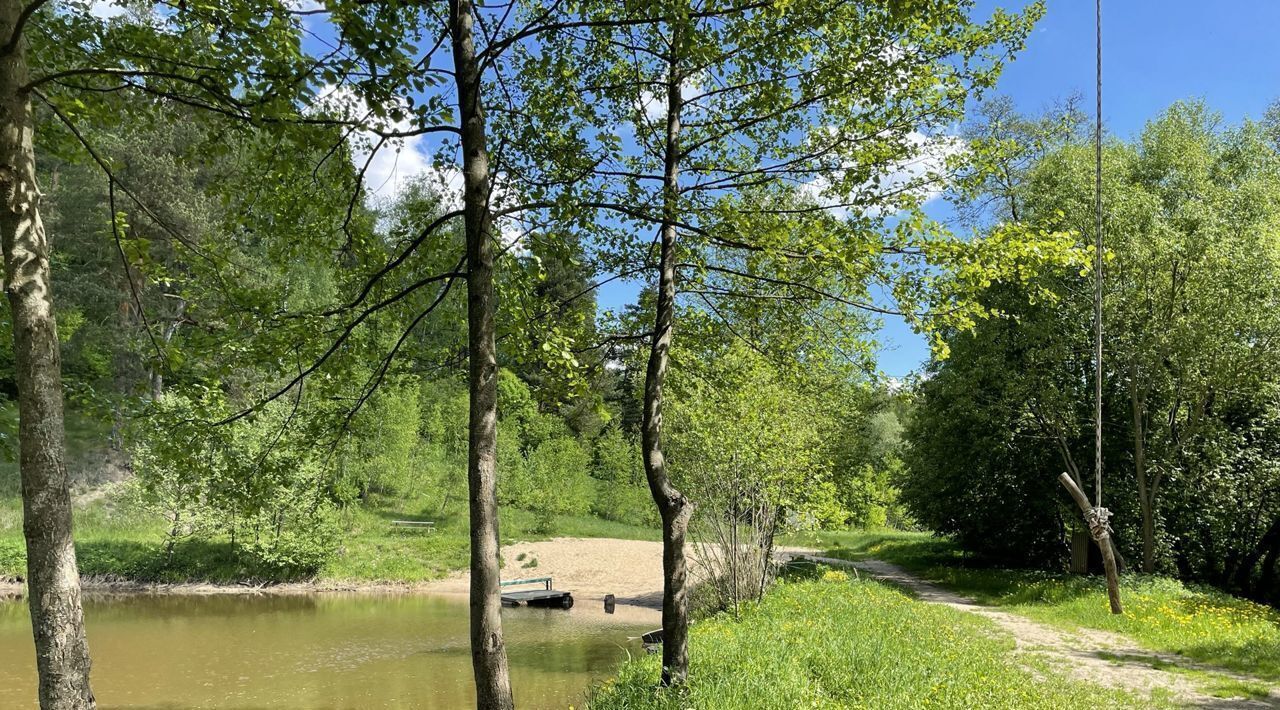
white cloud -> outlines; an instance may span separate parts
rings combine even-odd
[[[947,160],[964,150],[964,141],[957,136],[944,134],[931,136],[913,130],[905,137],[910,149],[910,158],[896,162],[880,173],[878,183],[874,180],[866,182],[849,194],[839,194],[828,177],[820,176],[802,185],[800,191],[818,204],[828,206],[833,213],[846,218],[851,210],[845,204],[856,200],[860,197],[872,199],[879,195],[892,195],[899,192],[922,203],[927,203],[941,196],[947,186],[945,178]],[[870,214],[879,214],[880,208],[865,211]]]
[[[448,204],[457,204],[461,199],[462,179],[460,172],[452,166],[440,169],[432,159],[432,147],[423,135],[384,139],[378,135],[378,131],[408,133],[415,127],[410,119],[378,122],[370,116],[370,106],[348,88],[328,85],[319,92],[313,108],[331,113],[347,120],[372,122],[373,130],[356,130],[349,139],[356,168],[365,170],[364,179],[367,192],[374,200],[390,200],[395,198],[410,180],[428,175]]]
[[[123,5],[112,2],[108,0],[94,0],[89,8],[90,14],[100,19],[111,19],[125,14],[126,9]]]
[[[665,118],[667,107],[667,98],[665,90],[661,93],[647,90],[643,90],[637,100],[636,107],[651,123]],[[705,75],[696,75],[688,78],[681,86],[681,97],[683,101],[688,102],[702,93],[702,87],[705,82]],[[686,116],[697,112],[698,108],[697,104],[687,103],[681,113]]]

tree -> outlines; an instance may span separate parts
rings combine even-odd
[[[920,205],[923,187],[938,179],[941,168],[908,171],[902,167],[946,152],[948,142],[935,130],[960,114],[966,96],[992,83],[1004,59],[1020,45],[1040,7],[1015,16],[998,11],[985,25],[971,21],[968,2],[931,3],[925,8],[845,2],[661,4],[651,18],[612,3],[583,2],[574,8],[593,26],[570,26],[528,61],[532,84],[575,77],[577,97],[550,107],[545,94],[526,113],[537,119],[524,136],[527,151],[562,169],[542,184],[567,187],[561,204],[564,222],[579,225],[587,208],[611,215],[594,221],[592,242],[603,246],[605,267],[621,273],[646,268],[654,292],[643,393],[642,454],[652,495],[662,519],[664,547],[663,684],[682,684],[687,674],[687,565],[684,546],[693,504],[668,475],[663,443],[664,386],[670,367],[678,300],[684,284],[714,312],[727,300],[779,297],[811,304],[814,296],[857,309],[878,310],[866,297],[869,282],[897,280],[884,254],[921,256],[923,251],[902,246],[922,233],[920,216],[899,222],[899,240],[882,238],[885,216]],[[918,295],[911,286],[891,287],[905,302]]]
[[[1201,104],[1176,104],[1149,125],[1134,149],[1118,151],[1110,168],[1121,176],[1114,186],[1120,201],[1108,216],[1114,257],[1108,266],[1109,291],[1108,319],[1113,325],[1112,352],[1120,364],[1115,373],[1124,384],[1131,423],[1129,453],[1141,522],[1142,569],[1148,573],[1156,571],[1160,496],[1166,473],[1195,468],[1192,451],[1201,437],[1211,435],[1214,408],[1226,405],[1227,393],[1257,384],[1253,372],[1275,354],[1247,334],[1270,332],[1274,324],[1253,305],[1268,301],[1271,286],[1258,275],[1272,273],[1276,252],[1256,235],[1267,234],[1276,202],[1275,153],[1265,150],[1256,130],[1247,127],[1235,135],[1217,135],[1217,119]],[[1036,211],[1047,215],[1050,199],[1072,222],[1081,218],[1074,201],[1063,201],[1063,195],[1079,195],[1082,157],[1078,151],[1066,151],[1043,166],[1044,192],[1035,186]]]
[[[12,319],[20,420],[19,442],[24,499],[24,528],[28,550],[28,578],[42,708],[93,707],[94,699],[88,683],[89,657],[84,635],[67,487],[60,364],[49,268],[49,247],[43,228],[36,174],[36,126],[32,106],[33,99],[50,111],[106,175],[111,189],[119,186],[109,166],[77,129],[76,116],[133,110],[145,114],[170,101],[240,119],[256,116],[269,120],[295,114],[299,77],[311,69],[298,50],[298,34],[292,11],[277,2],[246,2],[233,8],[185,7],[174,13],[166,7],[140,21],[101,21],[86,4],[56,5],[45,0],[13,1],[0,4],[0,24],[3,28],[0,133],[4,135],[0,158],[6,178],[6,215],[0,236],[4,246],[5,279]],[[209,41],[214,27],[220,35],[220,42]],[[117,103],[122,95],[136,100]]]
[[[3,247],[5,289],[11,309],[20,420],[19,441],[24,527],[27,546],[29,600],[40,680],[39,693],[42,708],[92,708],[95,703],[89,684],[90,657],[84,631],[66,471],[60,353],[50,284],[49,247],[40,212],[40,191],[36,181],[34,121],[27,87],[31,78],[24,27],[42,3],[27,5],[11,0],[0,4],[0,33],[5,37],[0,64],[0,171],[5,202],[0,228],[0,243]]]
[[[772,580],[774,540],[779,531],[830,522],[836,506],[830,463],[823,455],[821,440],[825,418],[814,404],[818,401],[791,387],[766,358],[738,341],[702,352],[677,351],[676,356],[683,366],[674,372],[669,413],[669,447],[672,470],[681,487],[700,502],[694,528],[701,542],[698,562],[717,608],[737,610],[741,601],[761,598]]]
[[[1267,577],[1275,511],[1272,497],[1261,493],[1275,475],[1262,452],[1272,447],[1277,323],[1273,304],[1277,278],[1277,154],[1264,129],[1252,123],[1227,128],[1200,103],[1178,103],[1148,125],[1137,141],[1109,144],[1104,156],[1108,258],[1104,316],[1110,324],[1104,450],[1115,471],[1108,479],[1121,514],[1118,530],[1121,546],[1139,558],[1144,571],[1176,570],[1179,574],[1266,596],[1257,583]],[[914,510],[938,530],[953,532],[973,548],[1026,563],[1055,564],[1061,557],[1060,495],[1050,492],[1055,471],[1068,470],[1078,482],[1090,474],[1080,454],[1092,448],[1085,385],[1089,381],[1087,272],[1059,268],[990,289],[987,300],[997,317],[978,324],[973,333],[949,332],[950,358],[934,362],[934,376],[921,386],[919,407],[909,431],[911,470],[905,493]],[[1085,234],[1091,224],[1092,156],[1088,146],[1068,142],[1033,161],[1018,186],[1023,220],[1047,230]],[[1013,521],[977,499],[979,485],[1018,503],[1025,516]],[[993,544],[1007,535],[1034,541],[1023,554]],[[1225,514],[1244,507],[1249,516]]]

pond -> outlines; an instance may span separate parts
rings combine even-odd
[[[142,595],[86,599],[86,621],[93,660],[93,687],[101,708],[463,708],[474,705],[468,637],[468,610],[465,597],[434,595],[313,594],[309,595]],[[644,652],[633,638],[653,627],[632,617],[612,617],[579,606],[571,611],[521,608],[503,610],[513,689],[520,708],[579,708],[590,684],[609,676],[628,655]],[[34,660],[28,613],[24,601],[0,601],[0,709],[36,706]]]

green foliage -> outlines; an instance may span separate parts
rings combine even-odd
[[[731,509],[754,510],[761,505],[768,515],[793,526],[811,526],[830,521],[837,509],[827,461],[821,456],[820,437],[822,416],[812,399],[786,383],[769,362],[744,346],[735,345],[701,359],[684,358],[671,383],[675,395],[669,405],[671,466],[680,487],[688,492],[708,516],[727,515]]]
[[[564,436],[545,440],[535,446],[523,460],[511,467],[505,469],[500,489],[500,498],[503,502],[536,513],[545,531],[551,528],[555,516],[588,513],[593,495],[593,480],[589,477],[590,455],[576,440]]]
[[[338,464],[344,482],[363,498],[372,492],[393,493],[410,496],[421,491],[425,484],[419,447],[423,444],[419,429],[424,419],[419,398],[422,390],[412,380],[402,383],[386,383],[378,389],[348,428],[343,460]],[[349,493],[339,493],[340,498],[349,499],[353,496]]]
[[[227,407],[215,393],[206,392],[198,398],[170,393],[151,407],[147,430],[136,434],[135,465],[140,499],[146,508],[165,519],[168,530],[165,545],[168,555],[183,540],[226,540],[237,553],[244,553],[264,566],[294,573],[315,573],[335,550],[338,538],[333,492],[325,483],[327,473],[312,448],[288,434],[288,421],[292,415],[283,403],[265,409],[256,416],[220,426],[206,425]]]
[[[838,500],[846,516],[842,522],[857,527],[911,527],[914,523],[899,499],[898,485],[903,476],[905,466],[902,459],[904,423],[909,411],[909,400],[903,392],[893,392],[883,386],[862,390],[853,390],[842,396],[837,423],[826,437],[833,462],[832,467]]]
[[[1103,315],[1107,333],[1104,380],[1106,503],[1116,514],[1117,538],[1130,564],[1240,590],[1262,599],[1275,598],[1280,560],[1280,510],[1275,499],[1258,493],[1276,488],[1280,378],[1280,320],[1272,303],[1280,277],[1280,154],[1256,124],[1226,127],[1201,103],[1178,103],[1150,123],[1135,142],[1108,144],[1104,158],[1106,272]],[[903,481],[904,500],[926,526],[953,535],[968,549],[1016,563],[1053,567],[1063,563],[1064,522],[1079,519],[1054,480],[1065,469],[1092,487],[1091,271],[1066,264],[993,283],[982,300],[995,317],[943,335],[950,356],[933,364],[931,377],[922,384],[907,438],[909,473]],[[1093,152],[1088,145],[1071,141],[1067,139],[1026,148],[1027,163],[1000,198],[1014,200],[1021,223],[1036,231],[1092,235]]]
[[[646,482],[638,442],[624,433],[617,427],[610,427],[595,441],[595,459],[591,474],[597,480],[595,496],[591,505],[591,513],[603,519],[637,525],[647,525],[655,527],[659,524],[658,514]]]
[[[686,688],[657,688],[659,657],[647,656],[624,664],[617,679],[598,688],[588,705],[595,710],[775,708],[819,707],[828,708],[1009,707],[1046,709],[1144,706],[1137,698],[1068,679],[1049,669],[1034,673],[1011,661],[1013,642],[995,632],[988,622],[949,608],[921,602],[873,582],[848,582],[835,575],[825,579],[781,584],[758,605],[748,609],[737,622],[726,615],[695,625],[691,631],[690,680]]]

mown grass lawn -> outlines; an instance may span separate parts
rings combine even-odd
[[[923,533],[867,532],[819,533],[791,541],[823,548],[828,556],[850,559],[873,557],[901,565],[927,579],[986,604],[1005,607],[1032,618],[1061,626],[1100,629],[1124,634],[1150,650],[1177,653],[1199,661],[1276,682],[1280,681],[1280,611],[1206,587],[1187,585],[1166,577],[1131,574],[1121,575],[1124,615],[1110,615],[1102,578],[1033,571],[974,567],[953,544]]]
[[[690,683],[680,691],[657,688],[661,657],[653,655],[632,660],[622,667],[618,676],[597,689],[588,706],[593,710],[677,710],[833,708],[1049,708],[1148,707],[1149,703],[1124,693],[1069,681],[1047,669],[1032,673],[1010,658],[1014,643],[985,620],[948,608],[919,602],[896,590],[871,581],[850,581],[843,572],[827,572],[823,578],[779,584],[760,604],[748,608],[737,620],[726,614],[695,624],[691,633]]]

